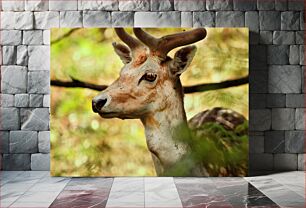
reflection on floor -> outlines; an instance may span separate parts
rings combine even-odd
[[[142,177],[93,178],[76,178],[50,177],[48,172],[38,172],[9,171],[5,172],[1,172],[1,207],[30,207],[75,208],[73,207],[83,208],[91,207],[95,208],[142,207],[158,208],[163,207],[172,208],[189,207],[196,208],[213,207],[217,208],[222,207],[230,207],[234,208],[251,207],[271,208],[276,207],[287,207],[300,208],[305,207],[305,172],[291,172],[268,175],[264,176],[240,178],[239,177],[225,178],[176,178],[168,177],[164,178]]]
[[[184,207],[249,207],[259,206],[264,207],[280,207],[252,185],[242,178],[225,178],[211,178],[213,179],[205,178],[207,179],[190,182],[190,180],[180,179],[175,179],[176,184]]]

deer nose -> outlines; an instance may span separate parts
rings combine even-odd
[[[92,107],[93,111],[97,113],[98,111],[99,113],[99,109],[100,111],[102,107],[106,104],[107,100],[107,98],[99,98],[101,99],[96,99],[98,100],[94,99],[92,101]]]

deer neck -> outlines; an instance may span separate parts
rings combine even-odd
[[[153,114],[146,115],[145,117],[141,119],[143,124],[145,128],[145,132],[148,148],[152,155],[153,161],[158,175],[162,175],[164,172],[166,170],[175,164],[186,154],[188,149],[187,145],[179,141],[178,135],[178,128],[182,126],[187,127],[187,121],[183,103],[183,96],[178,94],[173,97],[173,101],[161,112],[157,112]]]

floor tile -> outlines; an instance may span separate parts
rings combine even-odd
[[[145,192],[154,192],[156,191],[170,189],[171,191],[174,187],[175,189],[174,179],[171,177],[146,177],[145,176],[144,181]]]
[[[174,179],[174,183],[177,184],[186,184],[184,183],[189,184],[211,184],[213,183],[211,179],[212,178],[206,177],[175,177]]]
[[[11,205],[10,208],[48,208],[50,206],[51,202],[24,202],[20,201],[22,202],[16,202]]]
[[[70,180],[70,178],[60,178],[57,177],[53,178],[45,178],[41,179],[31,187],[28,191],[36,191],[45,190],[52,191],[56,192],[61,191],[63,190]]]
[[[176,178],[168,177],[140,177],[96,178],[80,178],[50,177],[49,172],[12,171],[12,172],[4,171],[1,176],[2,183],[1,190],[1,207],[25,207],[40,208],[47,207],[51,204],[50,208],[85,208],[89,207],[100,208],[108,207],[115,208],[125,207],[174,208],[186,207],[191,208],[217,208],[222,207],[227,208],[258,207],[263,208],[280,207],[305,207],[304,197],[305,189],[305,172],[296,172],[280,173],[263,176],[241,178],[241,177],[214,178],[208,177],[187,178],[181,177]]]
[[[293,191],[298,194],[304,198],[305,198],[305,173],[300,171],[292,171],[294,172],[284,173],[280,173],[269,175],[269,177],[270,177],[277,182],[283,185],[287,188]]]
[[[144,192],[111,192],[109,196],[109,198],[106,205],[106,208],[117,208],[122,207],[126,208],[131,207],[131,208],[144,207],[145,200],[144,196]]]
[[[49,192],[45,191],[46,189],[43,190],[34,192],[30,191],[28,191],[26,192],[15,201],[14,202],[10,207],[30,207],[34,208],[35,207],[39,208],[44,207],[49,207],[54,200],[60,192],[61,191],[55,192],[53,191]]]
[[[173,207],[178,208],[183,207],[180,199],[176,189],[171,189],[173,190],[166,189],[168,190],[161,190],[153,192],[145,192],[145,207],[151,208],[150,207],[154,208],[159,207]]]
[[[144,192],[144,178],[140,177],[117,177],[119,178],[115,178],[111,188],[111,192]]]
[[[93,190],[105,192],[109,192],[112,186],[113,180],[113,178],[72,178],[68,184],[66,185],[65,190]]]
[[[145,206],[154,208],[155,207],[182,207],[182,204],[178,194],[177,189],[174,183],[174,179],[171,177],[146,177],[145,179],[144,177],[145,193]]]
[[[23,182],[9,182],[5,184],[1,187],[1,196],[11,193],[13,193],[18,192],[18,193],[27,191],[29,189],[37,182],[38,182],[38,179],[34,181],[36,182],[31,183]]]
[[[242,178],[223,178],[219,177],[221,178],[212,178],[213,183],[220,194],[221,193],[224,197],[225,201],[226,201],[234,207],[241,207],[247,204],[248,190],[248,182]]]
[[[203,178],[199,181],[202,183],[195,183],[196,180],[190,179],[180,180],[176,180],[175,178],[175,183],[181,200],[182,200],[183,207],[194,207],[192,208],[199,207],[232,207],[230,203],[226,200],[224,194],[223,194],[217,189],[215,185],[210,178]]]
[[[49,176],[49,172],[47,171],[24,171],[24,172],[18,175],[15,179],[31,180],[34,179],[41,179],[41,178]]]
[[[37,183],[33,185],[28,191],[35,192],[37,192],[41,190],[46,190],[55,192],[59,192],[63,190],[64,190],[64,189],[66,185],[65,183],[53,184],[42,183],[42,184]]]
[[[72,178],[68,183],[63,190],[52,204],[51,207],[58,208],[58,207],[65,208],[84,208],[90,207],[93,208],[101,208],[105,207],[113,181],[113,178]]]
[[[275,180],[268,176],[262,176],[260,177],[252,177],[246,178],[250,183],[260,191],[263,193],[277,204],[281,206],[288,207],[304,207],[305,205],[305,199],[301,196],[295,192],[289,189],[283,185],[275,181]]]
[[[50,207],[51,208],[89,208],[87,207],[96,208],[104,208],[106,204],[108,196],[108,193],[100,193],[96,191],[92,190],[66,190],[60,193],[60,194]]]
[[[13,194],[5,195],[3,199],[1,196],[0,205],[1,208],[8,207],[20,197],[23,193],[19,193],[21,194]]]
[[[212,177],[203,179],[204,183],[194,183],[194,180],[190,179],[175,179],[175,181],[182,203],[184,207],[234,207],[232,208],[241,207],[268,207],[266,208],[275,207],[280,207],[271,200],[246,181],[245,179],[237,177],[231,178],[233,177],[223,177],[214,178]]]
[[[1,186],[8,182],[9,182],[14,179],[19,175],[23,173],[25,171],[4,171],[0,172],[0,182]]]
[[[42,178],[41,178],[39,182],[42,183],[58,183],[68,181],[66,180],[70,181],[72,179],[69,177],[55,177],[47,176]]]
[[[19,182],[25,183],[29,183],[33,184],[37,182],[42,178],[47,177],[48,172],[44,171],[23,171],[23,172],[19,174],[11,180],[10,179],[9,183],[21,183]]]
[[[11,177],[15,177],[20,174],[26,171],[1,171],[0,175],[1,179]]]
[[[245,206],[252,207],[260,207],[275,208],[280,207],[269,198],[252,185],[249,182],[248,187],[248,191],[246,196],[245,197]]]
[[[16,202],[28,202],[26,203],[35,202],[50,202],[50,205],[52,201],[53,202],[60,192],[53,192],[55,191],[50,192],[42,190],[41,191],[31,192],[33,191],[28,191],[25,193],[20,197],[18,199]]]
[[[7,183],[0,187],[0,195],[1,201],[0,199],[1,205],[1,207],[5,207],[10,205],[14,202],[20,197],[35,184],[38,180],[37,178],[34,182],[32,179],[32,183],[27,182],[29,181],[22,182],[24,181],[17,182],[11,181]]]

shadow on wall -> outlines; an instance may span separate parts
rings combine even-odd
[[[257,116],[255,112],[259,109],[265,109],[266,105],[266,93],[268,93],[268,77],[267,54],[267,45],[255,45],[251,43],[258,42],[264,42],[265,40],[260,38],[260,34],[256,32],[250,31],[249,36],[250,45],[249,48],[249,105],[250,114],[249,123],[249,175],[263,174],[262,172],[258,173],[258,169],[257,165],[258,163],[258,157],[253,153],[257,153],[256,147],[257,149],[260,142],[261,141],[255,140],[258,139],[258,134],[264,134],[260,133],[256,132],[266,130],[270,127],[271,120],[261,120],[261,118],[257,118]],[[270,160],[265,162],[273,164],[273,159]]]
[[[270,31],[250,32],[249,63],[249,87],[250,97],[249,106],[250,110],[249,131],[249,175],[259,175],[288,170],[296,170],[297,162],[297,154],[293,154],[285,148],[285,136],[287,140],[288,135],[285,135],[285,129],[291,130],[300,129],[297,125],[296,109],[292,108],[288,108],[286,98],[291,93],[299,93],[304,92],[303,87],[303,72],[298,64],[302,65],[298,54],[296,63],[293,63],[289,48],[291,54],[291,46],[285,44],[274,39],[275,31]],[[304,136],[301,135],[302,141],[299,141],[299,136],[295,136],[295,144],[304,148]],[[273,154],[275,153],[287,153],[285,154]],[[303,111],[300,116],[303,117]],[[303,134],[305,132],[299,131]]]

